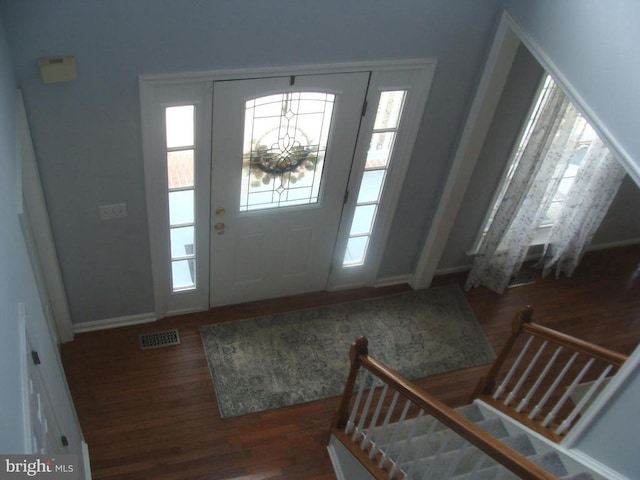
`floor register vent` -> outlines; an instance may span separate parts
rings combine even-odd
[[[177,329],[139,334],[139,341],[140,349],[143,350],[151,349],[180,344],[179,334]]]
[[[527,285],[535,283],[534,277],[532,273],[528,271],[522,271],[517,273],[516,273],[510,277],[508,284],[508,288],[510,288]]]

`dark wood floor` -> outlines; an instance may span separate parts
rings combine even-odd
[[[322,293],[213,310],[209,312],[165,319],[156,323],[77,335],[73,342],[63,345],[62,354],[67,377],[86,440],[89,445],[94,479],[243,479],[335,479],[326,449],[330,419],[339,401],[335,398],[223,420],[219,416],[215,397],[198,330],[200,325],[310,306],[346,301],[399,291],[407,286],[382,289],[363,289],[346,292]],[[629,355],[640,340],[640,246],[588,253],[571,279],[536,278],[536,284],[510,289],[501,297],[481,287],[469,292],[467,298],[492,346],[498,351],[507,336],[511,318],[523,304],[533,305],[535,321]],[[464,405],[478,378],[487,370],[484,366],[419,380],[419,385],[451,406]],[[179,327],[182,342],[179,346],[143,351],[138,348],[137,337],[140,332]],[[465,274],[435,278],[434,285],[464,282]]]

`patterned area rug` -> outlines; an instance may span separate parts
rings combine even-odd
[[[366,336],[369,340],[369,354],[410,380],[487,363],[493,360],[494,354],[461,291],[456,285],[399,294],[379,298],[203,326],[201,332],[208,363],[211,371],[221,416],[224,418],[341,395],[349,368],[348,350],[355,337]]]

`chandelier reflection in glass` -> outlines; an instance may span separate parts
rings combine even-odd
[[[319,195],[335,95],[313,92],[293,92],[262,97],[246,102],[242,181],[240,211],[317,203]]]

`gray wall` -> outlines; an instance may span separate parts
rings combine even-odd
[[[404,0],[399,2],[348,0],[248,0],[238,1],[208,0],[56,0],[3,0],[0,7],[5,18],[17,77],[24,94],[73,320],[81,322],[143,313],[154,311],[144,187],[137,78],[139,74],[184,72],[219,69],[416,58],[437,58],[438,65],[420,132],[383,260],[380,275],[387,276],[411,273],[439,194],[498,15],[499,0]],[[78,80],[67,84],[43,85],[36,66],[37,57],[69,54],[78,57]],[[124,220],[99,222],[97,205],[127,202],[129,216]]]

